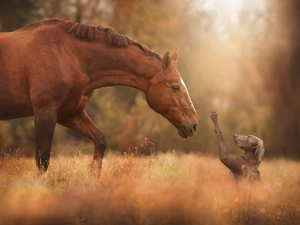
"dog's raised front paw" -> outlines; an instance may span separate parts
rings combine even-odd
[[[210,118],[211,116],[212,121],[214,121],[214,122],[218,120],[217,114],[215,110],[214,109],[211,113]]]

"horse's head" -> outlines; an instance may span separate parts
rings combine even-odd
[[[194,135],[197,129],[198,122],[197,115],[196,111],[191,100],[185,84],[176,68],[177,58],[177,54],[176,49],[170,57],[168,52],[163,56],[162,63],[161,72],[157,74],[151,79],[148,91],[145,93],[146,99],[150,107],[155,111],[163,116],[167,119],[178,129],[178,133],[181,137],[186,138]]]

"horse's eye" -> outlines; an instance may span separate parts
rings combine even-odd
[[[180,89],[178,85],[173,85],[172,87],[172,91],[175,92],[179,91]]]

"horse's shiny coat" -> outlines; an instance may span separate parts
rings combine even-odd
[[[144,92],[147,102],[151,108],[165,117],[177,128],[180,136],[186,138],[195,134],[198,122],[197,115],[186,88],[176,68],[177,56],[176,50],[170,57],[168,52],[162,57],[145,46],[123,35],[118,34],[112,29],[86,25],[53,19],[49,19],[28,25],[14,32],[0,33],[0,119],[4,120],[31,116],[35,117],[36,147],[36,161],[40,170],[45,171],[48,167],[52,140],[56,122],[80,134],[87,137],[93,141],[95,147],[93,165],[94,171],[99,177],[106,144],[105,136],[90,119],[84,110],[95,89],[103,87],[120,85],[136,88]]]

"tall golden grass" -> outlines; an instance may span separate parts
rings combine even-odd
[[[300,224],[300,163],[281,159],[267,160],[262,161],[260,170],[262,175],[263,183],[258,185],[242,184],[238,189],[230,179],[228,170],[220,162],[217,158],[195,154],[177,154],[173,152],[145,158],[137,158],[130,155],[117,155],[110,153],[104,158],[102,174],[100,179],[92,178],[90,171],[91,156],[79,154],[73,157],[60,156],[52,157],[48,172],[42,175],[37,172],[34,159],[14,156],[7,156],[0,158],[0,224],[6,225],[13,224],[85,224],[164,225],[222,224],[268,224],[289,224],[293,225]]]

